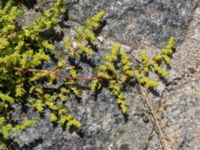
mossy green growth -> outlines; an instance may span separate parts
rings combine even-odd
[[[81,125],[77,123],[75,119],[71,113],[63,110],[62,103],[58,103],[57,99],[61,98],[61,102],[66,100],[65,94],[70,91],[66,90],[62,90],[58,93],[48,94],[44,89],[44,88],[41,84],[46,78],[48,81],[48,86],[52,85],[54,80],[56,80],[55,73],[57,69],[51,71],[42,69],[42,65],[45,61],[48,62],[52,59],[51,58],[49,53],[54,51],[55,46],[44,39],[40,36],[40,32],[41,32],[50,28],[57,24],[57,19],[60,14],[64,12],[64,9],[61,5],[63,4],[63,0],[57,0],[52,6],[49,10],[45,11],[41,17],[36,21],[34,25],[30,25],[22,29],[16,20],[19,16],[23,14],[23,11],[19,8],[17,6],[13,0],[8,0],[5,6],[1,5],[0,16],[0,140],[2,139],[7,140],[9,137],[9,133],[24,130],[30,126],[36,124],[36,120],[25,120],[18,124],[13,125],[8,117],[8,115],[13,104],[23,105],[24,103],[30,107],[35,108],[38,112],[42,112],[46,109],[48,109],[57,116],[58,120],[62,120],[62,117],[66,115],[67,119],[63,125],[67,124],[70,126],[75,126],[80,127]],[[59,69],[62,61],[57,64],[55,64]],[[3,141],[0,142],[1,148],[4,146]],[[56,120],[51,116],[51,121]],[[71,117],[67,117],[70,113]]]
[[[15,1],[11,0],[8,0],[5,6],[1,5],[0,16],[0,92],[0,136],[5,140],[9,138],[9,132],[14,132],[25,129],[37,122],[34,120],[28,120],[14,126],[10,123],[10,121],[6,114],[15,102],[20,105],[25,104],[32,107],[40,113],[43,113],[46,109],[50,109],[50,122],[58,122],[61,126],[65,126],[72,127],[70,126],[81,127],[82,125],[65,106],[68,96],[72,94],[79,96],[81,91],[77,88],[79,84],[77,79],[78,73],[76,67],[68,64],[64,57],[59,57],[59,61],[54,63],[54,69],[43,69],[43,63],[51,63],[51,58],[50,54],[54,53],[55,47],[54,45],[40,36],[40,32],[50,29],[55,25],[57,25],[57,19],[59,15],[65,12],[65,10],[62,6],[64,0],[57,0],[50,9],[44,12],[38,20],[37,19],[33,25],[30,25],[22,29],[15,19],[24,13],[15,5]],[[70,58],[78,58],[84,54],[91,58],[93,54],[93,50],[88,46],[87,46],[90,41],[97,41],[93,31],[99,27],[101,19],[104,15],[103,10],[85,21],[84,27],[76,29],[76,35],[71,39],[64,38],[64,42],[66,46],[66,51]],[[59,88],[54,90],[51,87],[55,85],[58,79],[59,78],[65,78],[62,84]],[[62,71],[69,71],[68,76],[61,73]],[[77,47],[72,47],[75,46],[70,42],[75,42]]]
[[[82,55],[92,59],[94,52],[91,43],[97,42],[95,32],[100,26],[105,12],[101,11],[95,15],[87,19],[82,27],[76,29],[74,36],[62,39],[66,48],[65,51],[55,57],[59,60],[53,62],[51,54],[56,54],[56,46],[52,43],[42,37],[40,33],[51,28],[58,24],[57,17],[66,11],[62,6],[64,0],[57,0],[50,9],[44,12],[38,20],[32,25],[22,28],[20,26],[16,20],[23,12],[15,4],[14,0],[8,0],[5,6],[1,6],[0,15],[0,142],[0,148],[6,145],[2,142],[9,139],[9,133],[25,130],[28,127],[37,123],[35,120],[25,120],[17,124],[13,125],[8,115],[13,104],[22,105],[26,104],[26,106],[31,107],[40,113],[44,113],[47,108],[50,112],[50,122],[57,123],[62,126],[75,127],[81,127],[82,125],[76,118],[71,110],[66,107],[66,103],[69,96],[73,95],[76,97],[81,96],[82,92],[80,85],[81,81],[86,80],[90,82],[89,88],[95,92],[97,89],[106,88],[112,92],[122,112],[127,114],[128,108],[125,93],[122,88],[134,80],[148,88],[153,88],[157,86],[159,81],[150,80],[149,73],[157,73],[160,77],[164,78],[168,76],[167,71],[161,66],[163,63],[170,64],[170,56],[173,54],[174,38],[170,37],[168,44],[162,49],[160,53],[151,58],[147,56],[146,51],[141,51],[141,60],[136,64],[132,64],[128,55],[121,47],[118,42],[104,58],[104,63],[99,64],[97,68],[92,68],[95,73],[94,77],[89,77],[85,76],[81,77],[78,68],[78,63],[73,64],[69,62],[70,59],[79,60]],[[45,68],[43,64],[51,65],[53,68]]]
[[[174,45],[175,40],[173,36],[171,36],[168,43],[165,48],[162,49],[160,55],[158,54],[152,58],[148,57],[145,50],[142,50],[140,54],[141,55],[141,59],[139,63],[138,62],[139,67],[135,67],[133,66],[138,66],[132,64],[125,50],[121,49],[121,45],[117,43],[110,51],[110,54],[106,55],[104,59],[104,64],[100,64],[97,70],[97,79],[91,82],[90,86],[91,90],[95,90],[97,87],[101,87],[105,80],[108,82],[108,87],[113,93],[113,94],[116,98],[116,102],[120,107],[123,113],[127,113],[127,102],[122,89],[123,87],[134,79],[140,84],[144,85],[147,89],[154,88],[158,86],[159,82],[151,79],[149,76],[149,73],[157,73],[161,78],[165,78],[168,76],[168,72],[162,67],[161,66],[162,62],[165,62],[168,66],[170,59],[170,55],[172,55],[173,51],[172,49]],[[120,68],[117,67],[120,66]],[[167,56],[167,61],[166,59]]]

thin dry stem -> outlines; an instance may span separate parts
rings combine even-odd
[[[158,130],[159,136],[161,140],[164,150],[170,150],[172,149],[168,147],[168,143],[163,132],[160,124],[157,118],[157,116],[154,108],[150,103],[148,97],[148,91],[145,89],[144,91],[140,85],[140,91],[143,99],[145,103],[148,107],[150,111],[155,122],[155,124]]]
[[[61,78],[69,79],[78,80],[95,80],[99,78],[95,76],[90,77],[86,76],[74,78],[72,76],[63,74],[61,73],[55,72],[57,71],[57,67],[56,67],[51,70],[47,70],[33,69],[29,68],[31,69],[26,69],[15,67],[14,66],[14,70],[22,72],[28,71],[31,72],[47,72],[48,74],[52,73],[56,74],[54,75]]]

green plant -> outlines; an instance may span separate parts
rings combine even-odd
[[[102,80],[107,80],[109,89],[113,92],[113,94],[117,99],[116,101],[119,105],[123,113],[127,113],[127,109],[126,100],[122,91],[122,87],[129,83],[132,79],[136,79],[138,83],[139,83],[143,85],[148,89],[150,88],[154,88],[159,85],[158,81],[151,80],[149,76],[149,71],[157,73],[160,77],[165,78],[169,75],[168,74],[167,71],[160,66],[161,65],[163,61],[168,65],[169,65],[170,61],[170,55],[172,55],[173,51],[172,49],[174,45],[174,36],[170,37],[169,41],[166,47],[162,49],[162,53],[160,55],[156,54],[153,58],[149,58],[144,50],[141,51],[141,59],[137,65],[137,67],[133,67],[133,64],[131,67],[131,63],[125,51],[120,48],[120,44],[116,44],[112,50],[111,49],[110,54],[105,56],[105,62],[103,65],[99,65],[97,73],[97,79],[93,80],[90,87],[93,91],[96,87],[100,88],[102,84],[104,81]],[[121,67],[118,69],[117,65]]]
[[[36,82],[40,74],[42,77],[42,74],[36,73],[30,73],[27,77],[26,70],[32,68],[36,69],[46,60],[50,60],[50,56],[46,54],[48,50],[54,50],[54,46],[47,41],[43,39],[39,36],[39,32],[43,30],[48,29],[55,24],[59,13],[64,11],[60,4],[64,3],[60,0],[59,0],[52,6],[50,10],[46,11],[36,22],[34,26],[31,25],[23,29],[21,29],[16,20],[23,12],[16,6],[14,0],[9,0],[2,8],[0,11],[0,75],[0,136],[5,140],[9,138],[9,132],[13,132],[26,129],[28,127],[36,123],[36,120],[27,120],[21,123],[15,125],[11,123],[7,115],[13,103],[21,104],[28,101],[26,99],[30,93],[35,91],[39,90],[39,87],[32,86],[31,82],[35,82],[35,85],[40,86]],[[36,102],[33,104],[30,102],[28,102],[34,106],[40,103],[33,100],[31,100]],[[71,116],[67,119],[73,119]],[[1,143],[2,148],[4,144]]]
[[[23,12],[16,6],[14,0],[8,0],[6,4],[0,11],[0,136],[5,140],[9,138],[9,132],[15,132],[20,130],[24,130],[28,127],[35,124],[36,120],[28,120],[18,124],[12,124],[10,118],[6,115],[14,103],[21,105],[25,103],[28,107],[32,107],[40,113],[47,109],[50,109],[50,121],[59,123],[61,126],[76,127],[81,127],[82,125],[74,116],[72,112],[65,107],[65,104],[69,95],[73,94],[77,96],[81,95],[81,91],[79,88],[80,81],[85,80],[91,81],[90,82],[89,88],[94,91],[101,88],[107,88],[113,92],[113,94],[116,98],[116,102],[120,107],[123,113],[127,113],[127,103],[122,88],[134,79],[140,84],[144,85],[147,88],[153,88],[158,85],[158,81],[151,80],[148,75],[150,71],[158,74],[159,76],[164,78],[168,76],[167,71],[162,68],[161,65],[164,61],[167,65],[170,63],[170,57],[174,43],[174,38],[171,37],[166,47],[162,49],[161,54],[156,54],[153,58],[149,58],[144,50],[141,53],[141,59],[137,65],[132,65],[132,64],[125,50],[122,50],[120,44],[116,44],[111,50],[109,54],[105,56],[103,64],[99,64],[98,68],[93,68],[96,73],[93,77],[79,76],[78,64],[70,64],[68,59],[78,59],[83,55],[89,58],[92,58],[94,52],[90,44],[96,41],[96,37],[94,31],[100,27],[101,20],[105,13],[102,11],[91,17],[86,20],[84,25],[76,30],[75,35],[63,40],[66,47],[65,51],[60,53],[57,57],[58,61],[52,61],[52,54],[56,53],[55,50],[55,46],[41,36],[41,32],[51,28],[58,23],[57,17],[66,11],[62,6],[64,0],[59,0],[36,21],[34,25],[30,25],[22,29],[16,20]],[[44,63],[54,66],[53,68],[44,68]],[[61,84],[55,89],[51,88],[58,83]],[[61,83],[59,81],[60,77],[63,79]],[[3,145],[3,139],[0,145]]]

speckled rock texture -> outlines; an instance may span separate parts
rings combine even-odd
[[[185,32],[189,24],[192,19],[193,10],[197,7],[199,0],[175,0],[177,1],[169,0],[108,0],[104,1],[84,0],[78,0],[73,2],[75,3],[70,6],[70,10],[69,17],[74,20],[83,20],[99,10],[105,10],[107,14],[106,17],[107,25],[105,29],[108,35],[113,37],[117,40],[132,46],[134,47],[139,46],[138,40],[144,38],[156,45],[163,45],[170,35],[175,35],[178,41],[183,41],[185,36]]]
[[[165,45],[170,35],[174,35],[177,39],[176,46],[176,51],[173,56],[171,66],[169,70],[169,78],[156,89],[157,94],[149,93],[148,98],[150,102],[154,107],[157,113],[157,117],[167,138],[168,150],[200,150],[200,46],[200,0],[99,0],[69,0],[64,3],[69,11],[59,31],[64,37],[89,16],[93,15],[100,10],[104,10],[106,14],[102,31],[98,36],[99,41],[98,44],[99,51],[91,62],[95,67],[109,48],[116,42],[122,43],[122,47],[129,53],[132,58],[137,57],[140,50],[144,49],[148,50],[149,55],[153,54]],[[36,118],[38,121],[37,125],[29,128],[24,133],[16,133],[16,138],[11,142],[10,149],[39,150],[162,150],[163,146],[155,125],[152,121],[152,117],[142,99],[140,94],[137,89],[130,86],[126,88],[125,94],[127,98],[129,108],[128,113],[128,117],[123,115],[116,104],[114,98],[110,92],[104,88],[98,96],[94,96],[90,91],[84,90],[80,100],[72,97],[66,105],[73,111],[75,116],[83,123],[83,127],[79,130],[64,128],[50,123],[48,117],[50,112],[46,111],[42,117],[35,110],[20,111],[25,108],[14,106],[15,110],[12,116],[17,120]],[[39,0],[32,3],[34,4],[23,6],[25,13],[21,21],[23,26],[30,24],[39,17],[42,12],[50,7],[55,0]],[[83,74],[92,74],[90,67],[87,63],[82,63]],[[62,50],[64,44],[58,38],[56,44],[59,50]],[[72,29],[67,28],[72,26]]]

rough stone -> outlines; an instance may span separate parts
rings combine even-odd
[[[69,20],[62,23],[73,27],[79,26],[84,19],[94,14],[100,10],[105,10],[106,14],[105,18],[106,24],[98,38],[98,46],[100,51],[95,54],[95,58],[92,61],[94,66],[98,64],[100,59],[115,42],[121,42],[123,47],[130,55],[133,62],[138,53],[135,49],[147,49],[149,55],[153,55],[161,47],[165,45],[170,35],[175,35],[177,42],[175,55],[173,55],[171,67],[169,70],[170,75],[167,80],[167,84],[163,83],[157,88],[159,95],[149,94],[149,100],[158,112],[158,118],[163,127],[164,132],[174,144],[170,144],[168,139],[169,145],[176,149],[185,150],[196,150],[200,149],[200,126],[200,97],[199,93],[200,85],[200,17],[200,0],[114,0],[97,1],[91,0],[72,0],[65,3],[69,10]],[[81,99],[78,100],[72,96],[66,105],[83,124],[83,128],[79,130],[73,130],[65,129],[59,126],[54,126],[50,123],[48,117],[50,112],[46,111],[43,117],[33,110],[28,110],[25,114],[19,106],[13,106],[15,111],[11,116],[17,120],[37,118],[38,122],[36,126],[31,127],[22,133],[16,133],[16,138],[11,142],[10,149],[25,149],[42,150],[46,149],[53,150],[114,150],[118,149],[123,150],[162,150],[163,148],[157,133],[152,129],[156,128],[152,122],[152,117],[142,100],[138,91],[130,86],[127,88],[125,93],[128,101],[129,110],[128,122],[122,114],[115,103],[115,99],[110,92],[104,89],[97,97],[87,90],[83,91]],[[53,0],[41,1],[36,2],[33,7],[25,8],[24,26],[30,24],[45,10],[52,4]],[[82,70],[82,74],[92,75],[93,73],[90,69],[91,66],[86,62],[81,64]],[[63,46],[63,42],[57,42],[57,47],[62,50]],[[63,26],[61,31],[69,34],[69,30]],[[167,105],[164,109],[162,106],[163,103]]]
[[[139,46],[139,41],[143,38],[148,39],[149,41],[157,46],[163,46],[168,39],[170,35],[175,35],[178,41],[183,41],[185,36],[185,32],[189,24],[192,19],[193,10],[197,7],[199,0],[175,0],[177,1],[169,0],[114,0],[99,1],[87,0],[77,0],[74,4],[71,3],[68,5],[70,10],[69,13],[69,19],[76,20],[83,20],[88,17],[101,10],[103,10],[107,13],[105,19],[107,23],[105,30],[108,36],[114,37],[118,41],[122,42],[135,47]]]

